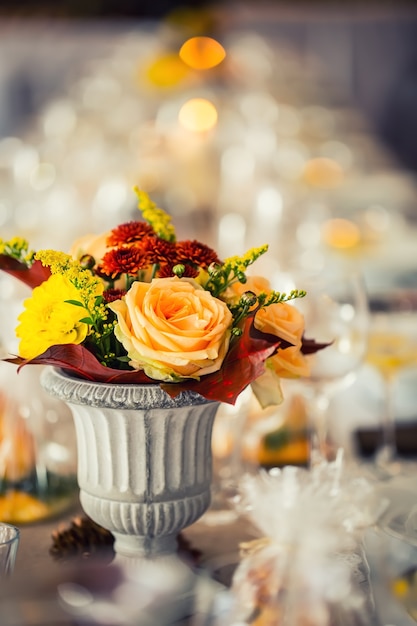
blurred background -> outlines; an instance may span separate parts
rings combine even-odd
[[[228,28],[250,28],[281,43],[295,48],[301,56],[315,55],[341,98],[360,108],[374,129],[408,168],[417,169],[417,149],[414,142],[417,69],[417,8],[412,0],[404,2],[361,0],[342,3],[330,0],[319,2],[231,2],[211,3],[200,0],[185,2],[158,0],[154,2],[126,0],[88,1],[70,0],[54,3],[46,2],[2,0],[0,8],[1,32],[0,42],[1,66],[0,134],[4,135],[16,128],[54,92],[62,88],[66,80],[89,55],[102,53],[110,46],[109,35],[131,28],[140,21],[152,21],[190,19],[189,13],[200,11],[210,13],[213,22],[204,28],[219,33]],[[54,51],[53,59],[47,60],[52,47]]]
[[[224,406],[217,416],[213,442],[219,493],[230,497],[243,470],[309,464],[313,407],[322,399],[331,442],[344,447],[347,455],[371,458],[380,444],[390,387],[397,452],[415,460],[417,452],[417,10],[416,2],[372,1],[221,2],[153,0],[62,0],[58,2],[0,0],[0,240],[24,235],[34,248],[69,249],[76,238],[87,233],[99,233],[138,217],[133,185],[140,185],[156,203],[172,215],[179,239],[198,238],[217,249],[220,257],[244,253],[249,247],[269,243],[269,253],[257,262],[257,273],[266,275],[275,289],[284,291],[293,277],[332,271],[341,286],[348,288],[347,275],[361,274],[369,301],[384,292],[390,302],[406,303],[411,317],[406,336],[395,336],[392,351],[379,369],[366,353],[368,310],[360,287],[334,300],[338,326],[337,352],[311,385],[284,380],[285,403],[268,413],[247,396],[228,413]],[[64,511],[77,495],[75,447],[71,417],[63,406],[44,396],[36,372],[21,375],[0,366],[0,420],[0,520],[20,523],[37,521]],[[17,353],[14,329],[26,292],[7,276],[0,276],[0,342],[7,351]],[[328,305],[318,320],[327,324]],[[301,277],[295,286],[306,287]]]
[[[85,1],[53,3],[3,0],[0,7],[0,235],[3,240],[18,234],[30,240],[32,247],[69,250],[75,238],[88,233],[99,233],[138,216],[132,187],[137,184],[173,216],[179,237],[202,239],[225,257],[268,242],[270,252],[257,263],[257,272],[267,275],[273,287],[285,291],[289,274],[311,271],[360,271],[369,294],[417,287],[417,8],[413,2],[256,2]],[[337,438],[345,441],[354,431],[381,424],[384,382],[363,356],[355,368],[356,382],[332,396]],[[416,361],[413,355],[396,387],[395,414],[406,426],[405,443],[417,450],[416,430],[410,439],[408,427],[417,423],[415,385]],[[24,294],[2,276],[1,292],[3,344],[15,353],[11,302],[17,314]],[[293,412],[300,413],[297,392]]]

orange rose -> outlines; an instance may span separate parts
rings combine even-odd
[[[245,283],[236,282],[229,288],[226,294],[226,298],[233,300],[238,299],[244,292],[250,291],[258,295],[262,292],[270,293],[271,289],[270,284],[268,280],[262,277],[256,276],[250,276]]]
[[[255,327],[262,332],[275,335],[294,345],[300,343],[304,329],[304,317],[295,306],[286,302],[280,302],[261,309],[256,313],[255,320]]]
[[[304,318],[295,306],[284,302],[271,305],[261,310],[256,314],[254,323],[256,328],[265,333],[271,333],[293,344],[287,348],[279,349],[276,354],[266,360],[265,364],[266,368],[265,373],[252,383],[252,390],[263,408],[281,403],[283,397],[280,382],[280,378],[295,378],[309,376],[310,370],[306,357],[301,352],[301,342],[304,329]]]
[[[309,367],[306,359],[301,352],[301,342],[304,329],[304,318],[302,314],[294,305],[285,302],[273,304],[262,309],[256,314],[254,323],[256,328],[262,332],[275,335],[292,344],[289,348],[279,349],[277,353],[267,361],[267,367],[271,368],[277,376],[289,378],[305,376],[309,375]]]
[[[301,341],[304,330],[304,317],[296,307],[284,302],[271,305],[260,310],[256,313],[254,324],[256,328],[262,332],[275,335],[288,342],[293,346],[278,351],[276,355],[267,360],[266,365],[279,377],[291,378],[310,375],[307,361],[301,351]],[[269,293],[271,289],[269,281],[263,277],[257,276],[250,276],[246,283],[234,283],[227,295],[233,299],[233,295],[240,297],[245,291],[251,291],[258,295],[262,292]]]
[[[113,302],[108,306],[117,314],[116,337],[124,345],[130,359],[130,365],[135,369],[142,369],[152,379],[175,382],[185,378],[196,378],[220,370],[229,346],[232,316],[226,304],[213,296],[191,279],[172,278],[154,279],[151,283],[135,282],[123,299]]]

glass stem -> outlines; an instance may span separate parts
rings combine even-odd
[[[327,460],[328,455],[327,446],[327,434],[328,429],[327,418],[329,403],[330,403],[328,395],[319,390],[315,390],[312,405],[312,422],[311,445],[311,450],[310,454],[311,460],[311,464],[313,465]]]
[[[384,377],[384,389],[385,391],[384,406],[382,414],[382,421],[381,425],[382,429],[382,433],[381,444],[377,450],[376,459],[378,463],[383,464],[392,460],[396,457],[397,453],[394,404],[394,389],[395,377],[388,375]]]

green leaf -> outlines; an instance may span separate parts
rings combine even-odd
[[[84,305],[79,301],[73,300],[69,299],[71,300],[66,300],[65,302],[70,304],[84,308]]]
[[[91,325],[94,323],[91,317],[86,317],[81,319],[78,321],[86,324]]]

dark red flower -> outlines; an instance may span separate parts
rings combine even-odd
[[[103,296],[106,303],[110,303],[120,299],[126,294],[126,290],[118,289],[108,289],[103,292]]]
[[[176,253],[175,244],[155,236],[146,236],[140,244],[142,250],[149,260],[151,264],[164,264],[173,262],[176,258]]]
[[[206,245],[196,240],[186,240],[175,243],[175,263],[192,263],[202,268],[207,269],[212,263],[219,264],[221,263],[215,251]]]
[[[125,246],[108,251],[103,257],[98,270],[99,276],[106,276],[110,278],[115,279],[123,274],[127,274],[133,276],[137,274],[139,270],[146,269],[151,263],[147,255],[142,248],[134,246]]]
[[[149,235],[154,234],[153,228],[145,222],[136,221],[132,221],[113,228],[106,241],[107,246],[118,246],[132,243],[137,241],[141,241],[144,237]]]

